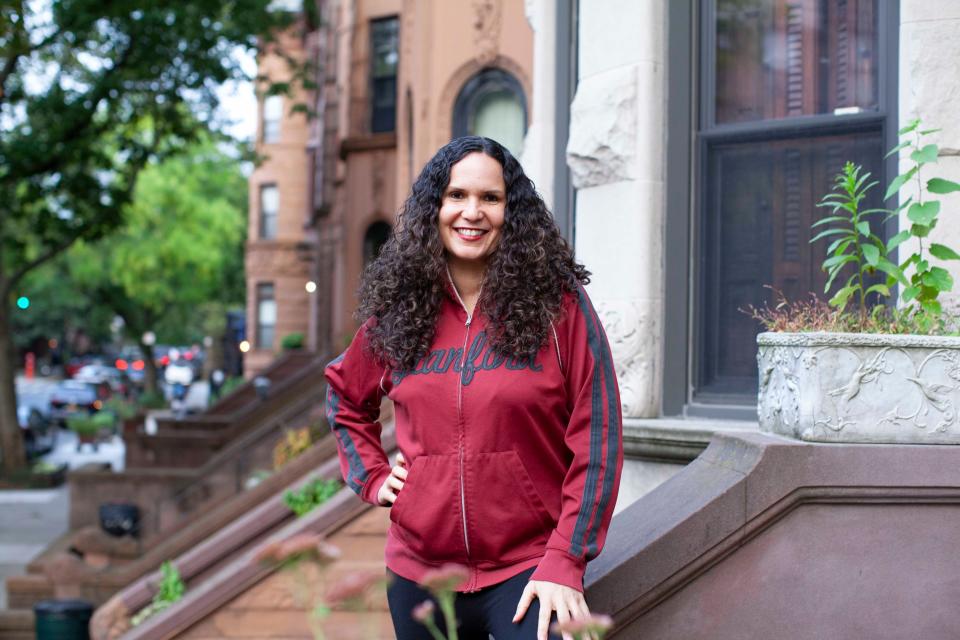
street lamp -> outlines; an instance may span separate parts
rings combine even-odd
[[[156,342],[156,337],[155,333],[151,331],[146,331],[142,336],[142,341],[144,345],[149,346],[153,346]]]
[[[311,294],[315,292],[317,288],[317,286],[316,282],[312,281],[308,281],[305,285],[305,289],[307,293],[311,293]]]

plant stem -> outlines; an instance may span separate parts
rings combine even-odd
[[[458,635],[454,604],[454,593],[446,593],[438,594],[438,600],[446,622],[449,640],[458,640]]]
[[[441,633],[439,629],[434,622],[433,619],[428,619],[424,622],[427,627],[430,633],[435,640],[446,640]]]

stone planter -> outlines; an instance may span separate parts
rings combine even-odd
[[[762,431],[814,442],[960,444],[958,413],[960,406],[960,337],[872,334],[820,333],[766,333],[757,337],[759,376],[758,405],[759,426]]]

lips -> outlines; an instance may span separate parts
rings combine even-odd
[[[459,238],[464,241],[469,242],[478,240],[486,235],[489,230],[482,229],[468,228],[453,228]]]

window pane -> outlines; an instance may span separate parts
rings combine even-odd
[[[756,121],[846,111],[878,111],[878,91],[877,0],[716,0],[716,123]]]
[[[275,324],[277,315],[276,304],[274,297],[274,285],[269,284],[259,284],[257,287],[257,348],[266,349],[272,348]]]
[[[280,123],[283,113],[283,100],[282,96],[276,95],[265,97],[264,104],[264,110],[262,130],[264,143],[270,143],[279,141]]]
[[[793,300],[808,298],[811,291],[822,297],[827,275],[820,269],[830,238],[810,244],[811,224],[827,214],[815,205],[833,186],[833,178],[848,159],[863,165],[874,177],[882,175],[883,146],[880,131],[844,135],[820,136],[811,138],[718,145],[708,150],[706,203],[702,228],[701,301],[703,312],[701,361],[698,393],[755,394],[757,381],[755,337],[760,330],[757,322],[739,310],[751,305],[758,307],[773,300],[773,294],[763,285],[771,285]],[[883,186],[876,186],[862,207],[882,207]],[[875,233],[884,237],[878,218],[871,221]]]
[[[370,99],[371,109],[371,133],[395,131],[396,107],[396,78],[398,62],[398,33],[399,23],[397,18],[375,20],[371,24],[371,95]]]
[[[279,195],[278,188],[274,185],[263,185],[260,191],[260,237],[264,239],[270,239],[276,237],[279,202]]]
[[[513,155],[518,156],[522,153],[524,134],[524,115],[523,108],[516,96],[512,92],[506,91],[487,94],[478,101],[474,118],[474,129],[471,134],[488,137],[499,142],[510,150]]]

